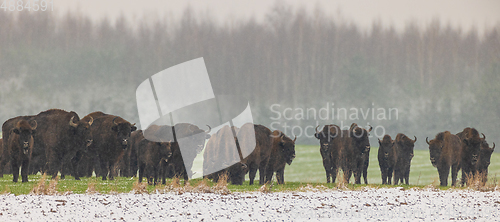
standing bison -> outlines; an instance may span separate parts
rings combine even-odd
[[[317,131],[318,125],[315,130],[316,131],[315,136],[320,142],[320,151],[322,158],[324,167],[326,174],[327,183],[330,183],[330,179],[331,177],[331,182],[335,182],[339,166],[339,148],[341,147],[340,143],[341,141],[338,137],[340,133],[340,128],[336,125],[330,124],[332,125],[325,125],[320,133]]]
[[[58,109],[52,109],[40,113],[32,118],[38,123],[36,136],[34,138],[33,156],[40,153],[45,153],[45,159],[46,163],[44,169],[48,174],[52,176],[52,179],[56,178],[57,174],[62,168],[64,163],[70,163],[71,159],[75,156],[78,151],[86,150],[93,140],[90,128],[92,124],[93,120],[92,118],[86,121],[80,119],[78,115],[74,112],[69,112]],[[77,169],[77,166],[73,166],[73,170]]]
[[[160,176],[162,180],[162,184],[166,184],[166,176],[165,171],[167,167],[168,160],[172,154],[171,149],[171,142],[156,142],[150,141],[146,139],[142,139],[142,140],[138,142],[137,157],[139,172],[139,182],[142,182],[142,178],[146,177],[149,185],[155,184],[154,185],[158,184]]]
[[[36,121],[33,121],[34,125],[30,125],[26,120],[21,120],[17,122],[16,127],[9,132],[9,138],[7,144],[7,148],[10,155],[10,161],[13,174],[13,182],[18,182],[19,174],[19,169],[21,166],[21,172],[22,182],[28,182],[28,171],[33,149],[33,135],[37,126]]]
[[[383,141],[377,140],[379,141],[378,160],[381,173],[382,180],[382,184],[391,184],[392,177],[393,175],[393,171],[397,160],[397,156],[395,142],[390,136],[391,135],[385,135],[382,140]]]
[[[123,176],[129,177],[133,177],[137,176],[138,168],[138,158],[137,158],[139,146],[140,142],[144,139],[143,131],[141,130],[137,130],[133,132],[132,131],[130,138],[130,145],[129,149],[126,150],[123,159],[123,166],[121,170],[122,172],[123,170]]]
[[[98,117],[94,118],[94,113],[87,115],[84,119],[94,119],[91,129],[94,136],[94,140],[90,148],[91,152],[95,152],[98,157],[100,165],[100,175],[102,176],[102,180],[106,180],[109,173],[109,179],[113,180],[116,173],[115,165],[123,156],[125,151],[129,146],[129,140],[131,133],[136,130],[135,124],[132,124],[121,117],[107,114],[102,115],[102,112],[97,112]]]
[[[271,181],[273,175],[276,171],[276,176],[278,184],[284,184],[284,169],[286,164],[290,165],[295,157],[295,143],[296,139],[296,135],[293,141],[279,130],[275,130],[272,134],[271,151],[271,155],[268,164],[266,168],[266,178],[265,176],[266,183]]]
[[[352,174],[354,174],[356,184],[361,184],[361,174],[364,177],[365,183],[369,183],[367,181],[366,167],[367,168],[366,162],[367,156],[370,150],[370,145],[368,137],[369,132],[373,129],[371,128],[367,130],[358,126],[357,124],[353,123],[348,131],[343,130],[341,135],[342,141],[342,146],[340,150],[340,157],[342,169],[344,173],[344,179],[348,184]]]
[[[271,156],[272,146],[272,131],[266,127],[262,125],[258,125],[250,123],[245,123],[240,129],[237,136],[240,147],[243,143],[242,153],[246,149],[252,147],[246,145],[251,145],[255,140],[255,147],[253,151],[248,150],[244,153],[249,153],[251,154],[244,158],[243,162],[247,165],[249,173],[249,184],[252,185],[254,181],[257,170],[259,170],[259,184],[262,185],[265,183],[266,169],[268,166],[269,160]]]
[[[451,166],[452,182],[452,186],[456,186],[456,180],[458,172],[460,166],[461,154],[460,156],[461,148],[461,143],[459,137],[450,133],[449,131],[445,131],[437,134],[435,138],[430,141],[426,137],[426,141],[429,146],[430,160],[433,166],[437,168],[439,176],[440,182],[440,186],[447,186],[448,182],[448,177]]]
[[[412,140],[405,135],[400,132],[396,137],[395,142],[396,152],[397,156],[396,163],[394,167],[394,185],[396,185],[400,182],[403,183],[403,179],[406,185],[410,184],[409,183],[409,175],[410,171],[411,161],[414,155],[414,144],[417,140],[416,136],[414,140]]]
[[[464,185],[467,181],[469,177],[474,177],[475,173],[475,166],[477,163],[480,150],[481,146],[481,139],[477,130],[476,129],[467,127],[461,132],[456,135],[460,138],[462,143],[460,155],[461,160],[460,165],[462,172],[462,177],[461,184]]]
[[[247,171],[247,165],[239,161],[240,159],[239,152],[237,148],[237,140],[235,135],[238,130],[236,127],[230,127],[226,125],[219,130],[215,135],[212,135],[207,143],[204,153],[203,169],[204,175],[209,174],[206,177],[217,182],[220,176],[226,173],[232,184],[238,185],[242,185],[244,181],[244,177]]]

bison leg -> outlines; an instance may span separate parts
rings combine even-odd
[[[144,166],[143,164],[139,164],[139,183],[142,183],[142,179],[144,175]]]
[[[29,163],[29,159],[27,159],[22,162],[21,171],[22,182],[25,183],[23,182],[28,182]]]
[[[451,165],[451,184],[452,186],[456,186],[457,182],[457,178],[458,172],[459,169],[458,164],[455,164]]]
[[[79,163],[82,158],[82,151],[78,151],[75,156],[71,159],[71,162],[73,170],[72,172],[75,179],[76,180],[80,180],[80,173],[78,169],[79,169]]]
[[[330,183],[330,178],[332,173],[331,169],[332,171],[331,163],[329,158],[323,158],[323,165],[325,170],[327,183]]]
[[[444,167],[440,167],[438,170],[440,181],[440,186],[447,186],[447,179],[449,174],[450,168],[450,166],[442,166]]]
[[[367,175],[367,167],[363,169],[363,177],[365,184],[368,184]]]
[[[102,180],[107,180],[107,175],[109,171],[108,166],[109,168],[109,166],[106,161],[101,158],[100,159],[101,170]]]
[[[13,176],[13,182],[17,183],[18,182],[19,174],[19,167],[17,163],[18,162],[13,160],[11,161],[11,165]]]
[[[257,169],[258,168],[251,165],[248,167],[250,167],[249,172],[249,185],[251,185],[255,182],[254,181],[256,175]]]
[[[331,175],[332,181],[330,182],[335,183],[338,172],[338,169],[336,165],[333,165],[332,168],[332,173]]]
[[[405,180],[405,184],[408,185],[409,185],[409,172],[411,171],[408,170],[406,171],[405,172],[405,177],[404,175]]]
[[[262,185],[266,183],[267,181],[266,182],[267,170],[267,166],[262,164],[262,161],[259,167],[259,184]],[[271,171],[271,175],[272,177],[272,173]]]
[[[278,184],[284,184],[284,167],[280,169],[276,172],[276,176]]]
[[[381,175],[382,183],[383,184],[387,184],[387,177],[388,177],[387,173],[388,169],[384,167],[380,166]]]

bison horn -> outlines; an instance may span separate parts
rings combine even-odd
[[[485,137],[484,133],[481,133],[483,137],[484,141],[486,137]]]
[[[315,132],[318,133],[319,133],[317,129],[318,129],[320,125],[319,125],[315,128]]]
[[[37,127],[37,121],[35,120],[33,120],[31,121],[35,124],[33,125],[32,126],[32,130],[35,130]]]
[[[295,137],[293,141],[294,144],[297,138],[296,134]]]
[[[370,124],[369,127],[370,125],[370,130],[369,128],[368,132],[371,132],[373,128]]]
[[[119,124],[114,121],[119,117],[114,117],[112,121],[114,125],[118,125]]]
[[[415,138],[413,142],[415,143],[417,141],[417,137],[415,135],[414,138]]]
[[[430,145],[428,139],[428,137],[426,137],[426,143]]]
[[[93,117],[90,116],[90,120],[88,121],[89,125],[93,125],[92,124],[94,120]]]
[[[493,141],[493,147],[490,149],[494,150],[495,146],[495,143]]]
[[[69,122],[69,125],[76,128],[78,125],[73,122],[74,118],[74,116],[72,116]]]
[[[209,128],[207,132],[206,130],[205,133],[207,133],[207,134],[211,132],[211,128],[208,124],[207,127]]]

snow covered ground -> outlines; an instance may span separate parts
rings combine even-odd
[[[352,191],[332,190],[299,192],[267,193],[256,192],[234,193],[227,195],[222,195],[210,193],[158,194],[127,194],[105,195],[101,194],[83,195],[77,194],[48,196],[26,195],[0,195],[0,221],[105,221],[116,220],[135,221],[139,220],[148,221],[164,221],[183,220],[206,221],[218,220],[229,221],[250,221],[277,220],[294,221],[325,220],[340,219],[352,221],[378,220],[383,221],[411,221],[416,220],[435,221],[469,219],[477,219],[481,221],[491,221],[500,220],[500,192],[483,192],[468,190],[453,190],[443,191],[394,188],[365,188],[364,190]]]

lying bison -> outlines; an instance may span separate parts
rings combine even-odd
[[[216,183],[219,179],[219,177],[225,174],[233,185],[243,185],[245,175],[247,171],[247,165],[241,162],[240,161],[240,155],[237,146],[237,140],[235,136],[239,130],[235,127],[224,126],[214,135],[212,135],[207,143],[204,153],[203,168],[204,175],[207,175],[206,178],[213,179]]]
[[[379,145],[378,156],[378,160],[381,173],[382,180],[382,184],[391,184],[392,177],[393,175],[393,171],[396,163],[397,157],[395,142],[390,136],[391,135],[385,135],[382,140],[378,139]]]
[[[336,125],[330,124],[332,125],[325,125],[321,132],[317,131],[318,125],[315,130],[316,131],[315,136],[320,142],[320,151],[322,158],[324,167],[326,174],[327,183],[330,183],[330,179],[331,177],[331,182],[335,182],[339,166],[339,148],[342,146],[339,144],[341,140],[336,138],[339,136],[340,128]]]
[[[137,157],[139,172],[139,182],[142,182],[142,178],[146,177],[149,185],[155,185],[159,183],[160,176],[162,180],[162,184],[166,184],[166,174],[165,172],[167,167],[168,161],[172,154],[171,149],[171,142],[158,142],[150,141],[146,139],[142,139],[142,140],[138,142]]]
[[[403,179],[406,185],[410,184],[409,183],[409,175],[410,171],[411,161],[414,155],[414,145],[417,140],[416,136],[414,140],[412,140],[405,135],[400,132],[396,137],[395,141],[396,151],[397,156],[396,163],[394,167],[394,185],[396,185],[400,182],[403,183]]]
[[[131,133],[137,129],[134,124],[131,123],[118,116],[111,115],[100,112],[88,114],[84,119],[94,119],[91,129],[94,136],[94,140],[89,150],[96,153],[100,164],[100,175],[102,176],[102,180],[106,180],[109,173],[109,179],[113,180],[116,175],[115,165],[123,156],[125,151],[129,146],[129,140]]]
[[[292,140],[280,131],[276,130],[272,132],[271,153],[268,164],[266,168],[266,172],[265,183],[270,182],[274,173],[276,172],[277,184],[284,184],[284,169],[286,164],[290,165],[295,157],[295,145],[296,137]]]
[[[461,143],[459,137],[450,133],[449,131],[445,131],[437,134],[435,138],[430,141],[426,137],[426,141],[429,146],[430,158],[432,165],[438,169],[438,171],[440,182],[440,186],[447,186],[449,172],[451,166],[452,182],[452,186],[455,186],[461,158],[459,154],[461,149]]]
[[[28,182],[28,171],[33,149],[33,137],[37,124],[34,120],[31,126],[26,120],[21,120],[17,122],[16,127],[9,132],[9,138],[7,144],[7,148],[10,155],[10,161],[13,174],[13,182],[18,182],[19,174],[19,168],[21,168],[21,172],[22,182]]]
[[[477,130],[473,128],[467,127],[462,132],[455,134],[461,139],[462,145],[460,155],[461,160],[460,165],[462,172],[462,177],[461,184],[464,185],[468,181],[469,177],[474,177],[475,173],[475,166],[477,163],[480,150],[481,146],[481,139]]]

